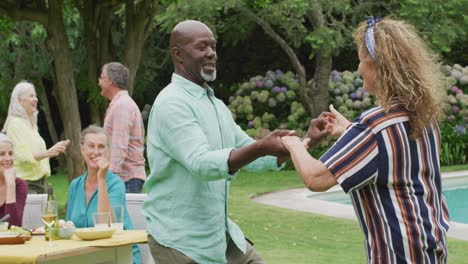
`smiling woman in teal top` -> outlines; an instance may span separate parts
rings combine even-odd
[[[98,212],[109,212],[112,207],[119,206],[123,206],[125,211],[124,218],[124,229],[134,229],[126,207],[125,190],[125,184],[120,177],[108,170],[109,163],[108,158],[109,154],[108,139],[103,128],[93,125],[83,130],[81,137],[81,152],[87,165],[88,171],[79,177],[73,180],[69,188],[68,201],[67,220],[72,220],[78,228],[90,227],[94,226],[92,214]],[[134,263],[140,263],[140,254],[138,246],[133,245],[133,255]]]

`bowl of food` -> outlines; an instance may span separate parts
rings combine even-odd
[[[74,224],[72,221],[68,221],[66,222],[63,220],[59,220],[59,237],[62,239],[70,239],[73,235],[76,229]]]
[[[73,226],[74,227],[70,227],[60,228],[59,231],[59,237],[62,239],[70,239],[73,235],[75,231],[76,228]]]
[[[0,245],[7,244],[23,244],[31,239],[31,231],[26,228],[20,227],[11,224],[10,228],[6,231],[0,232]]]

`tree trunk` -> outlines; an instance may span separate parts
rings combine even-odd
[[[99,89],[98,82],[98,64],[96,39],[95,32],[94,28],[88,28],[87,30],[85,25],[85,37],[87,53],[88,71],[88,79],[94,88]],[[102,124],[101,113],[98,105],[94,104],[88,104],[89,106],[91,123],[100,125]]]
[[[330,52],[319,50],[316,55],[315,71],[313,85],[314,86],[310,88],[313,94],[312,98],[313,102],[312,117],[317,117],[322,111],[328,111],[329,95],[328,86],[332,64],[332,57]]]
[[[83,1],[83,8],[78,8],[82,17],[84,25],[84,32],[85,44],[87,53],[88,73],[88,79],[94,88],[98,89],[98,57],[97,48],[96,25],[96,6],[94,1]],[[102,125],[101,114],[99,108],[96,104],[90,103],[92,104],[88,104],[90,112],[90,120],[92,124]]]
[[[312,95],[313,104],[312,102],[311,116],[314,117],[318,116],[322,111],[328,111],[329,95],[328,86],[332,64],[332,49],[328,46],[324,45],[315,53],[315,72],[311,89],[313,96]],[[317,0],[309,0],[309,10],[307,13],[307,18],[314,28],[319,29],[327,26],[323,15],[321,6]]]
[[[132,94],[134,81],[141,59],[142,52],[146,38],[146,34],[149,30],[151,21],[153,18],[156,7],[156,1],[152,0],[144,0],[138,3],[133,0],[126,0],[126,23],[125,46],[124,64],[128,67],[130,75],[128,91],[130,95]]]
[[[59,139],[56,129],[54,125],[49,103],[46,92],[41,80],[40,79],[36,79],[36,85],[37,83],[36,90],[37,94],[41,103],[41,109],[44,114],[46,120],[46,124],[52,141],[54,145]],[[64,155],[59,155],[57,158],[59,163],[59,167],[66,167],[66,160]]]
[[[48,34],[47,45],[52,55],[54,64],[54,83],[55,93],[57,97],[58,106],[63,124],[65,138],[70,139],[71,143],[67,150],[67,166],[70,180],[82,174],[85,169],[82,157],[80,151],[79,137],[81,130],[81,123],[79,114],[78,101],[74,80],[74,69],[72,59],[72,55],[64,26],[62,8],[62,1],[58,0],[48,0],[49,8],[47,30]]]
[[[36,90],[40,103],[41,101],[41,106],[40,108],[44,114],[45,115],[47,127],[49,131],[52,142],[56,143],[59,139],[57,132],[53,123],[53,119],[51,113],[48,99],[45,91],[45,87],[42,85],[41,80],[36,80],[35,84],[39,84],[36,86]]]
[[[112,42],[111,33],[111,21],[112,9],[103,7],[100,10],[98,17],[98,25],[97,25],[99,32],[99,61],[98,59],[99,64],[98,68],[100,69],[103,65],[113,60]]]

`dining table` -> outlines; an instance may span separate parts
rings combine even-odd
[[[147,235],[145,230],[124,230],[122,233],[113,235],[109,238],[93,240],[82,240],[75,235],[68,239],[61,239],[52,241],[56,245],[48,248],[48,241],[45,241],[44,235],[39,236],[35,235],[28,241],[23,244],[9,245],[0,245],[0,264],[7,263],[29,264],[40,263],[47,263],[84,264],[90,263],[109,264],[124,264],[133,263],[132,252],[132,245],[147,243]]]

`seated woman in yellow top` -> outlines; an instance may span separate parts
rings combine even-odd
[[[33,84],[25,81],[20,81],[14,88],[11,96],[7,119],[3,128],[3,132],[5,132],[14,144],[14,155],[15,161],[14,166],[17,177],[21,178],[27,182],[29,187],[29,193],[45,193],[45,177],[50,176],[50,171],[49,158],[57,156],[65,151],[70,142],[69,140],[60,141],[47,150],[45,142],[38,132],[37,121],[37,109],[38,99]]]

